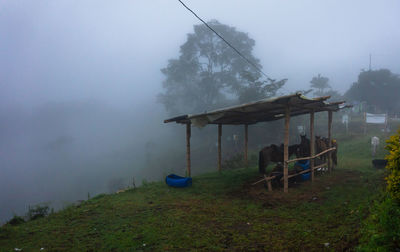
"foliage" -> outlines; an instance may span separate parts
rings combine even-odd
[[[30,205],[27,214],[27,216],[29,220],[33,220],[47,216],[49,213],[49,206],[45,205],[42,205],[38,204],[38,205],[31,207]]]
[[[331,89],[324,91],[321,96],[330,96],[330,100],[335,101],[337,101],[342,100],[342,96],[338,91]]]
[[[384,196],[383,200],[378,200],[374,202],[370,215],[364,222],[361,232],[362,236],[360,240],[361,244],[359,248],[360,251],[395,251],[396,248],[400,248],[400,204],[388,196]]]
[[[314,95],[318,96],[322,96],[324,92],[325,89],[331,88],[329,84],[328,85],[329,79],[329,78],[321,76],[319,73],[318,76],[313,77],[311,81],[310,80],[311,86],[311,88],[314,88],[318,90],[314,92]]]
[[[400,92],[400,79],[398,75],[391,73],[391,71],[387,69],[379,69],[381,70],[367,71],[363,71],[359,74],[358,79],[345,94],[347,98],[354,100],[361,101],[365,101],[369,104],[376,106],[379,111],[383,112],[387,112],[391,113],[396,112],[400,109],[400,100],[398,99],[398,95]]]
[[[265,93],[270,91],[264,89],[266,83],[259,80],[261,76],[259,72],[242,58],[231,48],[204,25],[194,25],[194,33],[188,34],[187,40],[180,48],[180,55],[178,59],[170,59],[166,68],[160,69],[166,78],[163,83],[164,92],[159,95],[159,100],[165,107],[170,114],[176,114],[189,111],[194,112],[201,112],[230,104],[234,100],[239,96],[248,98],[254,94],[258,95],[258,92]],[[232,27],[214,20],[207,23],[228,41],[249,60],[261,68],[259,61],[252,53],[255,41],[249,37],[246,33],[239,31]],[[249,82],[247,87],[243,84],[243,80]],[[277,83],[265,89],[268,89],[280,84]]]
[[[242,80],[243,86],[239,88],[238,93],[238,98],[240,103],[245,103],[275,96],[280,88],[286,83],[287,79],[283,79],[278,81],[271,79],[264,80],[260,78],[256,78],[250,73],[246,73],[242,75]]]
[[[14,225],[18,225],[24,223],[25,223],[25,222],[24,218],[20,216],[14,215],[13,218],[8,221],[7,224]]]
[[[397,199],[400,203],[400,128],[396,134],[390,137],[387,141],[387,145],[385,148],[390,152],[386,157],[388,163],[386,167],[389,171],[389,175],[386,178],[387,184],[388,182],[387,190],[396,201]]]

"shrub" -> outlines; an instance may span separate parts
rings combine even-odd
[[[24,223],[25,223],[25,222],[24,218],[16,215],[14,215],[13,218],[8,221],[7,224],[14,225],[18,225]]]
[[[360,251],[393,251],[396,249],[400,248],[400,207],[398,202],[393,200],[390,196],[385,196],[383,200],[379,201],[376,201],[372,207],[370,216],[366,220],[362,229],[362,237],[360,242],[362,244],[359,248]]]
[[[390,172],[386,178],[387,184],[387,190],[394,200],[400,201],[400,128],[395,135],[391,136],[389,140],[387,140],[387,145],[385,148],[390,152],[386,157],[388,163],[386,169]]]
[[[39,205],[41,204],[34,206],[33,207],[29,206],[29,209],[27,213],[27,216],[29,220],[33,220],[47,216],[49,213],[49,206],[45,205]]]

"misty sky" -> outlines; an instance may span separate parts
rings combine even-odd
[[[69,1],[56,0],[40,1],[0,0],[0,105],[17,104],[31,105],[51,101],[93,99],[123,106],[142,103],[147,100],[155,101],[155,95],[160,92],[162,78],[160,68],[166,66],[167,60],[178,56],[179,46],[185,42],[186,36],[199,21],[176,1],[139,1],[135,0],[123,1]],[[186,4],[206,20],[216,19],[248,33],[256,42],[254,54],[261,59],[264,71],[273,78],[289,78],[286,89],[290,91],[308,87],[311,77],[320,73],[330,78],[332,86],[343,93],[352,82],[356,81],[360,68],[368,69],[369,53],[372,53],[372,68],[388,68],[400,74],[400,35],[398,27],[400,23],[400,1],[227,1],[203,1],[185,0]]]

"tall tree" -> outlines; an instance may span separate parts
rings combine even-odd
[[[360,101],[366,101],[370,105],[372,105],[376,107],[378,111],[383,112],[395,112],[400,110],[400,101],[399,97],[400,91],[400,78],[398,74],[393,74],[390,70],[386,69],[381,69],[379,70],[362,71],[358,77],[358,81],[352,84],[351,88],[347,91],[345,95],[348,99]]]
[[[319,73],[318,76],[313,77],[311,81],[310,80],[311,85],[311,89],[312,88],[318,89],[314,92],[314,95],[321,96],[323,95],[325,90],[331,88],[329,84],[328,85],[329,79],[329,78],[321,76]]]
[[[167,67],[160,70],[166,77],[163,83],[164,92],[159,95],[159,101],[164,104],[167,110],[171,114],[176,114],[186,112],[201,112],[212,109],[232,103],[233,98],[237,100],[245,85],[243,80],[250,76],[254,80],[259,80],[261,76],[259,72],[250,65],[231,48],[204,25],[194,25],[194,33],[188,34],[187,40],[180,48],[180,55],[178,59],[173,59],[169,60]],[[215,20],[208,22],[208,24],[228,41],[248,59],[261,68],[259,61],[252,53],[255,41],[249,37],[246,33],[236,30],[236,28],[222,24]]]
[[[286,83],[287,79],[283,79],[278,81],[270,79],[256,78],[249,73],[244,73],[241,78],[242,82],[242,86],[239,90],[238,95],[238,99],[240,103],[245,103],[266,98],[275,96],[280,88]]]

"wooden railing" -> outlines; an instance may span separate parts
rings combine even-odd
[[[336,147],[332,147],[319,153],[313,156],[307,157],[298,158],[290,160],[285,161],[287,164],[298,161],[315,159],[316,158],[329,152],[336,150]],[[324,163],[313,167],[294,174],[288,175],[288,178],[290,178],[306,173],[310,172],[323,167],[328,166],[328,162],[326,162]],[[255,185],[261,182],[266,181],[268,186],[268,190],[271,191],[272,191],[271,179],[272,180],[276,178],[276,176],[269,176],[269,177],[264,174],[264,178],[260,180],[253,183],[252,185]],[[283,176],[280,180],[282,181],[284,179]]]

